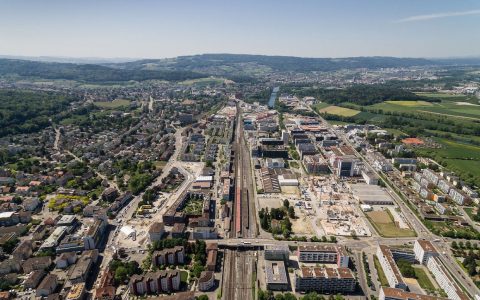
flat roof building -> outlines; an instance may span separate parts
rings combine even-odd
[[[281,291],[289,289],[288,279],[286,270],[285,265],[283,261],[271,261],[265,260],[265,269],[266,281],[267,289],[272,290],[277,290]]]

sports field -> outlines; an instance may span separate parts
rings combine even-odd
[[[398,227],[394,222],[391,216],[385,211],[372,211],[366,213],[367,217],[372,225],[373,225],[380,235],[384,237],[415,237],[416,235],[414,231],[410,229],[403,229]]]
[[[329,106],[319,110],[320,113],[326,113],[334,115],[342,116],[347,117],[351,117],[356,115],[360,113],[360,111],[352,109],[342,107],[334,106]]]

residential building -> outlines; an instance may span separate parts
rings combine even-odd
[[[314,291],[321,293],[350,293],[354,291],[356,286],[356,280],[352,271],[347,268],[336,268],[306,267],[302,267],[295,272],[295,291],[307,292]]]
[[[199,291],[209,291],[215,284],[215,279],[214,272],[210,271],[202,271],[200,276],[198,280],[198,287]]]
[[[159,251],[155,251],[152,256],[152,263],[154,266],[169,265],[174,265],[183,264],[184,262],[185,253],[184,248],[183,246],[176,246],[176,247]]]
[[[395,262],[393,255],[388,246],[383,245],[379,245],[377,249],[377,256],[380,263],[390,286],[390,287],[395,288],[406,290],[407,286],[403,279],[399,269]]]
[[[85,250],[87,250],[96,249],[100,240],[101,240],[105,231],[107,223],[102,219],[96,218],[93,225],[89,227],[89,228],[84,238],[84,242]]]
[[[448,299],[444,298],[433,296],[418,294],[410,292],[404,291],[406,290],[392,288],[388,287],[383,287],[380,289],[379,296],[379,300],[446,300]]]
[[[300,262],[308,262],[331,263],[336,263],[340,267],[348,267],[349,263],[349,258],[348,254],[342,246],[332,245],[300,245],[298,248],[298,258]]]
[[[50,267],[52,263],[52,261],[51,257],[47,256],[41,256],[39,257],[33,257],[26,260],[22,265],[22,268],[26,274],[36,270],[44,270]]]
[[[160,241],[165,232],[164,224],[161,222],[154,222],[150,227],[148,233],[150,242],[159,241]]]
[[[57,276],[52,274],[49,274],[45,276],[45,277],[41,282],[39,286],[37,287],[36,294],[37,297],[46,297],[54,293],[58,285],[58,280]]]
[[[130,280],[129,284],[130,292],[134,295],[157,294],[164,292],[169,292],[178,291],[180,287],[180,272],[176,270],[170,271],[164,271],[150,272],[144,275],[133,275]]]
[[[426,240],[416,240],[414,244],[414,249],[415,257],[421,264],[426,265],[429,258],[431,257],[435,257],[439,256],[439,254],[431,242]]]
[[[427,267],[434,277],[438,284],[445,292],[448,296],[448,299],[457,300],[464,300],[471,299],[466,295],[465,295],[461,289],[457,284],[454,278],[452,278],[449,272],[445,268],[439,258],[440,257],[432,256],[427,259]]]

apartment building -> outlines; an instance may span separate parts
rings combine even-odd
[[[347,268],[336,268],[306,267],[302,267],[295,272],[295,290],[305,292],[315,291],[321,293],[347,293],[355,291],[356,280],[352,271]]]
[[[183,264],[184,262],[185,253],[184,248],[183,246],[176,246],[176,247],[159,251],[155,251],[152,256],[152,262],[154,266],[168,265],[172,265]]]
[[[348,267],[349,263],[349,258],[348,254],[344,248],[340,246],[334,245],[300,245],[298,248],[298,258],[300,262],[309,262],[332,263],[336,263],[340,267]]]
[[[446,300],[448,299],[444,298],[433,296],[418,294],[410,292],[405,291],[401,289],[398,289],[386,287],[382,287],[380,290],[379,295],[379,300]]]
[[[130,280],[129,285],[130,290],[133,295],[158,294],[164,292],[169,292],[178,291],[180,287],[180,272],[176,270],[163,271],[151,272],[144,275],[133,275]]]
[[[421,264],[426,265],[429,258],[432,257],[437,257],[439,254],[433,245],[430,241],[422,240],[416,240],[414,244],[414,251],[416,259],[421,263]]]
[[[395,262],[393,255],[389,247],[384,245],[379,245],[377,249],[377,256],[390,286],[390,287],[395,288],[406,290],[407,286],[403,279],[399,269]]]
[[[470,298],[463,293],[461,289],[456,283],[444,266],[438,257],[434,256],[428,257],[427,267],[433,275],[439,286],[442,287],[445,292],[448,296],[448,299],[455,300],[466,300]]]

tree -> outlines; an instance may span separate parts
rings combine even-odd
[[[8,254],[11,254],[20,240],[17,238],[13,238],[4,243],[2,247],[4,252]]]
[[[289,202],[286,198],[283,202],[283,206],[287,208],[288,210],[289,206]]]
[[[457,242],[456,241],[452,241],[451,246],[453,249],[457,249],[458,247]]]
[[[295,214],[294,207],[290,206],[289,208],[288,206],[288,216],[293,219],[295,218]]]
[[[119,266],[115,271],[115,273],[114,278],[117,283],[124,283],[124,282],[127,278],[128,277],[128,273],[127,269],[123,266]]]

